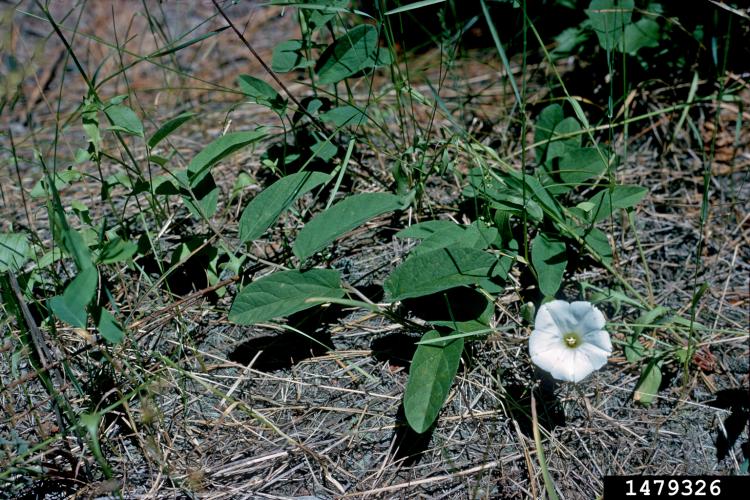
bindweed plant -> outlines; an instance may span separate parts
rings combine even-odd
[[[369,14],[351,9],[348,2],[333,0],[296,4],[301,36],[277,44],[268,68],[272,75],[301,71],[307,78],[310,94],[299,100],[274,76],[275,86],[256,75],[237,74],[235,87],[247,104],[268,108],[277,123],[253,129],[227,132],[211,141],[182,168],[175,167],[177,156],[168,144],[171,134],[197,118],[193,112],[183,112],[166,121],[150,137],[124,95],[104,101],[98,97],[95,78],[79,112],[89,147],[79,152],[80,160],[100,165],[106,155],[102,137],[109,133],[129,150],[125,138],[140,142],[145,147],[148,169],[136,161],[124,162],[124,174],[101,179],[104,200],[115,189],[126,189],[132,197],[144,196],[160,223],[172,217],[174,199],[179,199],[195,223],[206,223],[210,235],[189,238],[176,245],[157,285],[192,257],[201,256],[208,286],[223,294],[222,278],[245,277],[227,315],[234,324],[248,325],[276,321],[322,304],[334,303],[367,309],[422,335],[412,360],[403,403],[408,423],[419,434],[433,426],[456,377],[467,343],[484,338],[493,330],[494,303],[505,294],[512,269],[533,275],[541,299],[553,299],[562,286],[571,254],[585,254],[611,270],[613,254],[610,242],[598,225],[622,210],[631,211],[648,192],[643,187],[616,183],[611,173],[618,160],[614,152],[595,141],[583,111],[575,100],[547,105],[536,117],[532,147],[536,161],[518,168],[463,130],[450,139],[430,139],[431,125],[410,133],[402,108],[397,108],[403,138],[394,137],[378,100],[385,98],[368,90],[365,102],[357,97],[388,73],[398,106],[423,106],[433,113],[442,112],[438,93],[429,98],[412,87],[407,77],[408,64],[400,60],[391,34],[397,18],[422,6],[417,4]],[[123,321],[102,272],[102,266],[124,264],[138,267],[135,257],[161,253],[155,238],[146,232],[134,243],[128,221],[109,228],[105,221],[95,222],[83,206],[71,206],[83,229],[72,229],[59,198],[59,188],[80,181],[82,174],[73,168],[50,173],[31,193],[46,198],[58,246],[75,261],[76,275],[45,304],[50,313],[67,325],[83,330],[91,319],[101,337],[112,345],[125,340]],[[371,303],[330,264],[325,251],[350,232],[379,217],[423,212],[426,182],[439,175],[458,175],[462,182],[461,200],[473,209],[473,216],[461,223],[441,218],[415,223],[393,235],[397,241],[416,243],[383,281],[384,302]],[[223,159],[261,143],[269,144],[261,159],[271,183],[242,207],[236,240],[230,242],[217,229],[225,215],[220,209],[222,192],[212,171]],[[393,162],[388,190],[341,195],[348,181],[348,166],[366,141],[365,126],[382,131]],[[257,277],[258,260],[244,249],[266,236],[290,210],[307,220],[299,231],[288,233],[288,250],[272,272]],[[405,304],[424,297],[439,301],[448,310],[448,319],[415,321]],[[20,232],[4,235],[9,255],[2,260],[17,271],[29,256],[29,243]],[[473,299],[470,314],[451,298],[468,293]],[[239,177],[233,193],[241,193],[253,180]],[[456,168],[456,158],[466,158],[470,168],[463,173]],[[164,174],[150,175],[151,166],[163,169]],[[612,20],[592,18],[595,26]],[[33,272],[24,281],[33,288]],[[303,205],[311,197],[321,203]],[[624,15],[614,20],[627,25]],[[485,8],[485,21],[492,22]]]
[[[607,267],[613,260],[608,236],[595,225],[621,209],[630,210],[647,194],[644,187],[612,183],[607,175],[617,157],[609,150],[592,142],[583,143],[587,125],[580,122],[580,107],[572,106],[579,117],[565,116],[563,106],[554,103],[541,111],[536,121],[534,142],[537,164],[530,172],[514,170],[493,152],[472,141],[457,141],[475,165],[467,174],[462,195],[474,208],[479,217],[467,225],[448,220],[433,220],[417,223],[395,234],[395,239],[419,242],[383,282],[387,300],[380,305],[362,301],[351,284],[344,283],[339,270],[315,266],[317,255],[338,239],[376,217],[401,213],[417,201],[408,188],[395,191],[352,194],[314,214],[292,241],[290,269],[276,271],[247,283],[234,300],[228,318],[245,326],[279,319],[328,302],[363,307],[423,332],[413,359],[404,398],[405,415],[411,427],[420,434],[433,426],[457,373],[466,342],[485,337],[490,331],[495,301],[505,293],[505,286],[512,268],[518,265],[532,273],[543,297],[553,298],[561,287],[570,253],[588,254]],[[305,114],[297,112],[288,124],[295,143],[287,143],[286,131],[278,150],[285,153],[272,161],[275,168],[287,174],[258,194],[243,210],[238,233],[243,244],[262,236],[291,205],[305,193],[338,183],[346,165],[331,173],[307,169],[314,159],[325,161],[336,155],[336,137],[341,131],[355,129],[368,119],[367,111],[351,103],[334,105],[324,97],[313,97],[302,103],[307,106]],[[338,88],[348,89],[369,77],[376,68],[396,63],[378,41],[391,13],[386,12],[376,25],[359,25],[348,29],[332,28],[336,39],[326,47],[312,41],[312,36],[341,11],[339,5],[321,3],[299,7],[304,39],[284,42],[275,49],[272,67],[275,71],[308,70],[315,95],[337,95]],[[239,77],[239,87],[250,101],[270,108],[284,122],[288,102],[269,85],[247,74]],[[426,296],[444,300],[452,319],[414,324],[399,304]],[[447,299],[456,289],[474,293],[479,305],[470,319]],[[299,122],[309,115],[316,119],[300,130]],[[326,15],[325,23],[314,16]],[[327,133],[327,123],[336,128]],[[303,152],[299,144],[310,146]]]
[[[604,364],[615,346],[623,348],[627,361],[641,366],[633,398],[649,405],[659,390],[664,365],[677,361],[686,367],[698,352],[692,335],[705,327],[641,296],[618,271],[616,246],[609,230],[619,217],[635,228],[635,209],[648,193],[647,188],[617,179],[623,152],[594,134],[615,124],[592,126],[578,99],[571,96],[558,74],[562,97],[551,97],[531,113],[526,109],[525,79],[519,87],[492,19],[491,2],[480,2],[481,10],[452,33],[443,14],[440,65],[453,65],[462,34],[478,23],[486,23],[508,78],[518,122],[506,132],[521,149],[505,154],[469,130],[449,110],[438,88],[416,86],[414,71],[394,34],[403,28],[401,19],[439,2],[416,2],[391,8],[380,2],[367,12],[345,0],[322,0],[307,2],[272,2],[296,13],[300,36],[277,43],[262,75],[237,72],[231,92],[243,100],[231,108],[267,109],[272,123],[235,130],[228,124],[188,160],[171,141],[177,131],[201,121],[199,113],[181,109],[148,131],[128,94],[103,99],[99,91],[108,79],[84,74],[88,89],[75,114],[87,140],[70,165],[46,165],[40,152],[44,176],[29,193],[46,204],[53,249],[19,229],[0,234],[0,277],[4,302],[24,325],[23,300],[34,302],[46,329],[63,323],[95,345],[100,338],[103,358],[132,340],[133,313],[140,303],[124,305],[115,292],[118,274],[125,268],[143,278],[147,296],[182,268],[205,277],[204,289],[222,296],[235,292],[225,284],[239,283],[226,317],[238,326],[275,322],[329,303],[373,312],[419,336],[402,401],[406,418],[413,431],[424,434],[436,423],[471,343],[478,343],[497,330],[494,307],[514,289],[519,275],[531,281],[529,299],[540,307],[530,341],[531,360],[556,378],[577,383]],[[550,65],[583,38],[595,36],[607,56],[638,57],[647,49],[656,49],[666,29],[654,20],[661,7],[652,3],[639,10],[632,1],[593,0],[589,3],[584,22],[559,36],[556,50],[549,54],[539,37],[539,46]],[[382,280],[384,298],[374,303],[334,263],[332,248],[353,232],[387,216],[399,229],[385,235],[398,248],[407,248]],[[611,290],[581,282],[581,302],[561,302],[572,266],[583,259],[606,270],[614,282]],[[243,171],[227,193],[215,167],[257,147],[262,167],[256,178]],[[436,178],[451,178],[457,205],[469,208],[452,218],[439,218],[427,186]],[[60,192],[90,182],[98,183],[100,200],[110,206],[114,217],[105,217],[78,200],[64,206]],[[88,440],[104,470],[109,470],[98,437],[102,413],[91,407],[79,418],[80,438]],[[384,176],[371,175],[368,192],[356,192],[352,165],[364,166],[368,148],[382,152]],[[160,48],[143,59],[158,60],[226,31],[225,27]],[[634,322],[605,324],[604,315],[593,304],[615,308],[625,304],[639,316]],[[411,308],[419,300],[441,305],[448,316],[422,320]],[[168,248],[159,239],[177,219],[187,235]],[[259,257],[252,247],[273,238],[279,250],[271,257]],[[536,33],[523,2],[507,2],[521,14],[525,33]],[[291,91],[284,77],[298,76],[305,92]],[[438,115],[449,124],[450,134],[435,129]],[[238,219],[236,236],[226,236],[225,225]],[[104,164],[115,163],[119,173],[103,176]],[[129,202],[137,204],[136,216],[125,216]],[[693,312],[705,289],[699,288],[692,300]],[[255,53],[240,31],[225,17],[240,39]],[[35,341],[29,331],[27,346],[33,354]],[[16,276],[22,296],[11,293]],[[533,134],[527,134],[527,114],[533,122]],[[264,186],[248,200],[247,193],[255,186]],[[155,261],[159,278],[146,268]],[[111,143],[121,147],[119,156],[110,150]]]

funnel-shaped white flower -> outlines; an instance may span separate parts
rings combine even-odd
[[[604,329],[605,319],[601,311],[588,302],[579,301],[570,303],[558,300],[542,304],[536,316],[535,327],[529,339],[529,350],[533,363],[559,380],[575,382],[579,382],[591,373],[604,365],[612,351],[612,346],[609,335]]]

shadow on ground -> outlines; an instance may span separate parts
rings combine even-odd
[[[321,306],[294,314],[289,317],[287,324],[295,330],[288,330],[281,333],[254,338],[239,345],[229,354],[228,360],[246,365],[252,363],[252,368],[265,372],[291,368],[295,364],[312,357],[323,355],[335,348],[330,333],[330,326],[340,320],[344,313],[341,306],[333,304],[328,306]]]

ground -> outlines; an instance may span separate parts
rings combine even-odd
[[[224,289],[209,285],[200,258],[188,260],[173,270],[167,288],[145,256],[115,269],[110,278],[130,336],[120,346],[106,346],[85,332],[58,323],[56,330],[41,328],[51,359],[47,371],[57,391],[78,416],[96,410],[104,415],[95,427],[108,475],[87,441],[68,428],[30,360],[26,328],[4,305],[0,351],[0,495],[25,498],[106,497],[120,492],[125,497],[289,498],[542,498],[545,487],[532,429],[538,425],[551,477],[561,499],[593,498],[601,494],[603,476],[633,474],[747,474],[750,411],[748,333],[750,238],[748,164],[750,86],[745,75],[730,75],[734,99],[697,104],[680,130],[675,127],[680,112],[661,113],[601,137],[623,158],[615,171],[617,181],[649,188],[632,221],[623,213],[603,223],[615,252],[615,269],[647,299],[707,328],[696,330],[698,350],[686,370],[674,360],[665,364],[659,393],[650,406],[633,400],[642,366],[626,359],[622,345],[640,313],[629,303],[601,302],[616,346],[608,365],[578,385],[553,381],[530,363],[527,346],[531,325],[522,319],[521,306],[533,295],[521,270],[513,271],[495,308],[491,336],[471,343],[436,425],[424,434],[414,434],[405,421],[402,399],[418,332],[357,308],[329,305],[261,326],[239,326],[227,321],[227,311],[242,284],[230,275]],[[260,106],[243,104],[234,89],[237,75],[244,72],[271,81],[231,29],[165,58],[136,59],[165,45],[159,30],[180,34],[206,20],[196,35],[226,25],[209,2],[188,8],[176,3],[95,2],[82,9],[61,1],[51,11],[87,72],[118,76],[100,88],[106,98],[125,93],[150,132],[183,110],[199,111],[199,117],[169,139],[184,164],[220,133],[274,123],[274,115]],[[35,5],[24,1],[18,6],[5,6],[3,51],[23,63],[18,81],[21,99],[4,107],[1,146],[2,232],[28,230],[50,249],[51,237],[45,200],[29,194],[44,172],[39,159],[65,169],[86,141],[77,112],[87,88],[61,42]],[[394,232],[417,221],[436,218],[470,222],[460,205],[461,177],[471,165],[471,151],[457,147],[453,171],[427,180],[425,204],[396,216],[378,218],[341,239],[319,258],[372,301],[383,301],[382,282],[416,242],[394,238]],[[494,48],[473,48],[460,55],[440,91],[453,122],[438,114],[432,133],[447,140],[458,122],[515,168],[522,167],[519,148],[534,141],[531,131],[523,140],[511,91]],[[230,194],[241,172],[253,180],[232,199],[223,196],[214,228],[193,220],[178,197],[157,237],[166,252],[192,237],[237,246],[238,217],[245,204],[262,189],[268,172],[260,158],[268,143],[227,157],[213,172],[224,194]],[[268,61],[277,42],[300,35],[293,11],[248,2],[228,11],[262,58]],[[118,210],[139,224],[139,207],[122,188],[103,203],[94,164],[76,165],[92,178],[60,188],[63,204],[81,200],[94,220],[113,218]],[[359,143],[344,188],[349,192],[380,191],[392,185],[392,156],[373,132],[373,143]],[[288,258],[288,239],[305,215],[297,212],[247,249],[261,276]],[[619,289],[605,269],[583,258],[567,270],[559,299],[593,299],[593,288]],[[414,90],[428,97],[440,74],[438,48],[413,56]],[[643,111],[671,106],[664,81],[634,87],[631,102]],[[541,63],[528,68],[529,110],[547,101],[549,66]],[[112,137],[103,177],[121,171],[124,155]],[[685,340],[669,328],[653,328],[644,341],[679,344]],[[283,81],[299,99],[312,92],[293,72]],[[383,111],[394,105],[387,78],[378,76]],[[417,105],[413,111],[417,124],[434,119]],[[390,133],[405,140],[412,136],[394,123]],[[325,203],[307,198],[300,204],[319,211]],[[707,219],[700,221],[704,189],[708,189]],[[369,89],[353,86],[354,99],[366,99]],[[417,304],[402,304],[402,311],[418,317]],[[565,76],[572,66],[562,60],[556,67]],[[64,274],[70,263],[62,259],[55,271]],[[55,292],[39,285],[39,300]],[[509,62],[519,77],[521,58]],[[165,20],[157,30],[147,22]]]

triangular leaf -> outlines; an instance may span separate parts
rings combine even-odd
[[[385,57],[387,50],[379,48],[378,41],[378,31],[375,26],[364,24],[353,28],[341,36],[322,53],[316,67],[316,72],[321,83],[335,83],[354,75],[364,70],[388,63]]]
[[[287,40],[276,45],[273,51],[271,68],[276,72],[283,73],[308,66],[308,62],[303,55],[303,45],[301,40]]]
[[[554,296],[560,287],[565,269],[567,265],[567,256],[565,243],[558,239],[556,236],[545,233],[539,233],[532,242],[531,249],[532,262],[536,271],[538,280],[539,288],[545,296]]]
[[[464,344],[462,337],[444,343],[424,344],[419,344],[413,358],[410,369],[408,381],[404,396],[404,409],[406,418],[411,428],[418,433],[422,433],[428,430],[435,421],[447,397],[458,369]],[[437,331],[431,330],[422,336],[422,341],[428,340],[439,339],[440,335]]]
[[[14,272],[21,268],[29,259],[32,254],[31,248],[27,235],[22,233],[2,233],[0,236],[0,274],[9,271]]]
[[[257,141],[266,136],[266,130],[261,128],[253,131],[246,131],[229,133],[220,137],[212,142],[202,150],[192,159],[187,168],[187,176],[191,187],[197,186],[209,172],[209,169],[225,157],[242,148]]]
[[[367,116],[359,109],[353,106],[347,105],[331,109],[320,116],[321,120],[332,123],[335,127],[340,128],[347,126],[358,126],[367,122]]]
[[[251,200],[243,211],[239,224],[239,234],[240,244],[259,238],[267,229],[273,225],[283,211],[293,204],[299,197],[328,181],[331,176],[318,172],[299,172],[280,179],[264,190]]]
[[[491,277],[494,266],[498,263],[498,259],[493,255],[477,249],[457,247],[439,249],[409,258],[393,271],[384,283],[384,287],[393,301],[426,295],[458,286],[478,283],[487,278]]]
[[[126,261],[129,261],[138,249],[137,244],[122,239],[122,238],[117,237],[105,243],[99,255],[99,263],[104,264],[108,264]]]
[[[634,207],[644,198],[648,191],[648,189],[644,187],[629,185],[616,185],[611,189],[604,189],[595,194],[589,201],[595,205],[588,214],[593,218],[593,222],[597,222],[606,219],[615,209],[626,209]]]
[[[452,228],[457,225],[455,222],[448,220],[432,220],[411,225],[395,234],[395,237],[404,239],[408,238],[419,239],[424,239],[443,230]]]
[[[124,339],[124,333],[114,317],[110,312],[103,308],[100,308],[94,315],[98,314],[99,317],[97,321],[97,328],[101,336],[107,341],[112,344],[118,344]]]
[[[558,104],[551,104],[543,109],[537,118],[534,133],[534,143],[542,143],[537,151],[537,161],[541,162],[547,149],[549,139],[552,137],[554,130],[558,123],[562,121],[564,117],[562,106]]]
[[[286,106],[286,102],[273,87],[264,81],[249,75],[243,74],[238,77],[238,84],[243,93],[250,98],[250,100],[259,104],[267,107],[279,114],[283,113]]]
[[[548,147],[547,154],[547,162],[558,157],[564,157],[572,151],[578,150],[581,145],[581,135],[577,133],[581,130],[579,122],[574,117],[568,117],[559,122],[555,128]]]
[[[93,298],[98,281],[98,273],[95,267],[88,267],[80,272],[67,286],[62,295],[56,296],[51,298],[48,303],[54,315],[59,319],[75,327],[81,328],[85,328],[87,315],[86,308]]]
[[[148,140],[148,147],[153,148],[160,142],[182,125],[196,115],[196,113],[189,112],[185,112],[169,120],[160,127]]]
[[[661,362],[653,359],[643,367],[640,377],[633,396],[634,401],[644,405],[650,405],[655,399],[662,381]]]
[[[104,108],[104,112],[113,124],[113,129],[125,132],[134,135],[143,137],[144,133],[143,125],[138,117],[133,110],[126,106],[122,105],[115,105]]]
[[[363,193],[351,196],[332,206],[309,221],[299,233],[293,247],[294,254],[302,260],[307,258],[339,237],[369,220],[382,214],[396,210],[401,207],[401,198],[389,193]]]
[[[607,164],[597,149],[592,147],[573,149],[560,159],[558,166],[560,178],[563,182],[577,186],[588,180],[600,175],[607,169]]]
[[[620,41],[624,35],[623,32],[626,26],[630,24],[634,5],[634,0],[592,0],[586,12],[587,16],[589,17],[591,26],[598,38],[601,46],[606,50],[611,51],[618,47]]]
[[[281,317],[313,307],[320,304],[319,302],[305,302],[310,298],[339,298],[344,295],[344,291],[341,287],[339,274],[336,270],[313,269],[303,273],[297,270],[281,271],[262,278],[251,283],[242,290],[235,299],[228,316],[230,321],[240,324],[249,325]]]
[[[638,21],[626,26],[624,34],[624,43],[620,43],[618,47],[621,51],[632,55],[636,54],[639,49],[645,47],[658,47],[660,38],[660,26],[655,20],[645,17]]]

